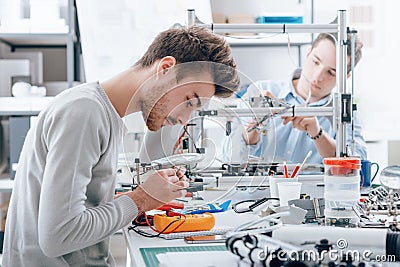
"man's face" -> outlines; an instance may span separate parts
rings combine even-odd
[[[185,124],[189,119],[192,112],[197,109],[201,109],[215,93],[215,85],[210,81],[212,80],[210,75],[205,75],[208,77],[203,77],[199,79],[184,79],[178,83],[171,85],[162,84],[158,85],[158,88],[154,88],[153,93],[146,98],[143,113],[147,127],[152,131],[158,131],[162,126],[180,124]],[[170,89],[165,90],[165,87],[170,87]]]
[[[328,40],[322,40],[307,54],[303,68],[301,77],[298,84],[299,90],[308,95],[311,89],[311,98],[315,100],[319,100],[330,94],[336,83],[336,49],[334,44]]]

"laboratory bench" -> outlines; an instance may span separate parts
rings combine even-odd
[[[144,266],[149,267],[158,266],[158,262],[155,255],[159,253],[173,252],[179,251],[188,255],[195,256],[190,253],[198,251],[207,251],[211,257],[226,257],[227,263],[231,263],[233,254],[227,252],[225,248],[225,243],[191,244],[187,244],[182,238],[178,239],[165,239],[157,237],[152,238],[144,237],[133,231],[129,230],[127,225],[123,230],[128,251],[127,256],[127,266],[138,267]],[[250,199],[258,199],[270,196],[267,177],[258,177],[243,177],[246,179],[238,179],[238,177],[224,177],[219,179],[218,186],[213,185],[204,191],[198,192],[195,198],[202,197],[205,203],[220,203],[230,198],[233,203],[243,200]],[[212,213],[215,217],[215,226],[213,229],[219,230],[232,229],[244,223],[261,218],[253,213],[236,213],[230,208],[224,212]],[[317,198],[322,197],[324,192],[323,181],[323,176],[319,175],[314,177],[307,177],[299,176],[299,181],[302,182],[302,192]],[[198,262],[192,266],[202,266]],[[207,182],[211,184],[211,180]],[[148,227],[141,226],[148,229]],[[227,266],[233,266],[228,264]]]
[[[227,250],[225,243],[188,244],[183,239],[184,233],[175,233],[171,235],[180,236],[180,239],[168,239],[156,237],[151,238],[142,236],[130,229],[128,225],[123,230],[127,248],[127,266],[137,267],[170,266],[251,266],[242,262],[238,263],[238,257]],[[246,179],[238,179],[238,177],[223,177],[219,179],[218,185],[212,183],[210,179],[207,183],[212,187],[204,187],[205,191],[198,192],[195,198],[201,197],[204,199],[203,203],[221,203],[229,198],[233,204],[243,200],[258,199],[270,196],[268,177],[242,177]],[[324,231],[314,230],[306,227],[319,227],[315,222],[303,224],[296,227],[305,227],[305,231],[296,232],[295,236],[301,236],[302,232],[326,233],[338,230],[341,236],[342,230],[351,231],[344,234],[345,242],[349,241],[350,247],[356,245],[356,251],[365,252],[365,247],[372,249],[376,255],[381,256],[388,252],[388,248],[381,244],[387,243],[390,237],[385,237],[388,233],[386,228],[375,229],[359,228],[330,227]],[[237,213],[231,208],[224,212],[213,213],[216,223],[213,230],[231,230],[247,222],[253,222],[260,218],[260,211],[266,209],[265,205],[259,207],[256,212]],[[299,180],[302,184],[301,193],[306,194],[313,198],[322,198],[324,194],[324,175],[300,175]],[[380,231],[379,238],[374,238],[361,243],[363,247],[355,243],[359,242],[360,231],[364,233],[374,231]],[[400,266],[400,262],[382,262],[381,266]],[[367,266],[378,266],[366,260],[353,263],[356,265],[361,262]],[[331,241],[336,247],[340,239],[335,234]],[[141,226],[148,232],[156,234],[147,227]],[[361,193],[368,193],[371,191],[363,189]],[[188,202],[190,206],[192,200],[185,198]],[[311,249],[316,250],[313,242]],[[359,238],[353,237],[354,232]],[[287,227],[279,229],[286,231]],[[322,242],[319,236],[317,242]],[[214,261],[209,259],[219,259]]]
[[[181,251],[182,253],[194,251],[208,251],[211,253],[217,251],[227,251],[221,247],[225,247],[225,243],[190,244],[186,243],[183,238],[179,239],[168,240],[160,238],[150,238],[141,236],[125,227],[123,230],[128,250],[127,259],[127,266],[138,267],[144,267],[142,266],[152,267],[159,266],[154,254],[162,252]],[[232,210],[214,214],[216,221],[215,228],[223,228],[235,226],[239,226],[241,224],[249,221],[252,217],[256,219],[256,216],[251,214],[237,214]]]

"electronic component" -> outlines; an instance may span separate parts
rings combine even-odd
[[[315,198],[313,199],[299,199],[289,200],[288,203],[289,205],[293,205],[302,209],[306,210],[307,212],[305,216],[305,220],[307,223],[311,223],[316,222],[319,220],[323,219],[324,205],[324,199],[322,198]]]
[[[201,231],[205,231],[210,230],[214,227],[215,223],[215,219],[213,215],[209,213],[204,213],[202,214],[195,214],[183,215],[169,216],[166,214],[158,214],[154,215],[153,221],[155,229],[160,232],[165,229],[168,233],[171,229],[173,232],[182,232]]]
[[[400,255],[400,234],[388,231],[384,229],[345,228],[344,227],[318,226],[310,226],[306,227],[298,226],[285,226],[272,231],[272,238],[295,245],[300,246],[306,244],[317,244],[322,239],[327,239],[330,243],[336,244],[336,248],[340,248],[348,250],[368,250],[372,252],[373,256],[380,255],[394,255],[397,262]]]

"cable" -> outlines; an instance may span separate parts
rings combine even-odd
[[[236,203],[232,205],[233,210],[237,213],[241,213],[252,212],[254,208],[255,208],[270,200],[279,200],[279,198],[261,198],[263,199],[255,200],[244,200]],[[248,209],[244,209],[242,210],[238,209],[238,206],[244,203],[248,203],[251,202],[253,203],[246,208]]]
[[[199,151],[197,147],[196,148],[196,144],[194,140],[190,134],[187,129],[187,126],[189,126],[188,124],[183,127],[183,128],[186,133],[191,141],[192,141],[193,145],[195,149],[196,153],[199,153]],[[194,124],[189,125],[192,126],[196,124]]]
[[[176,154],[177,151],[181,142],[182,142],[186,133],[185,130],[179,137],[175,144],[173,148],[173,153],[171,154]]]
[[[185,135],[185,133],[193,144],[196,153],[201,153],[198,151],[200,151],[197,147],[195,142],[191,135],[190,134],[187,129],[188,126],[193,126],[197,124],[187,124],[183,126],[183,131],[181,135],[179,137],[173,148],[173,154],[176,154],[176,152],[183,140]]]
[[[297,64],[295,62],[293,58],[290,50],[291,46],[290,36],[289,33],[285,32],[284,34],[286,34],[287,38],[287,42],[288,46],[287,44],[288,54],[289,58],[294,67],[299,68],[301,67]]]
[[[289,212],[277,212],[279,213],[272,214],[265,217],[263,217],[257,220],[252,220],[241,225],[231,232],[227,233],[226,236],[229,237],[240,235],[252,234],[259,233],[263,233],[270,232],[279,228],[283,225],[282,221],[279,218],[283,216],[287,216],[291,213]],[[274,225],[269,225],[263,226],[256,228],[251,227],[255,225],[266,221],[273,224]]]
[[[274,37],[279,35],[282,33],[273,33],[275,34],[271,34],[267,36],[263,35],[265,36],[249,36],[251,37],[245,36],[229,36],[229,38],[236,39],[240,39],[238,40],[242,39],[249,40],[255,39],[253,40],[262,39],[266,39]]]

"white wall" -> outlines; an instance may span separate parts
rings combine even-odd
[[[241,0],[211,0],[211,6],[213,13],[220,13],[224,14],[229,17],[229,16],[237,14],[244,14],[261,15],[267,13],[290,13],[303,14],[305,18],[305,22],[309,24],[311,11],[310,13],[311,0],[283,0],[279,1],[273,0],[249,0],[245,1]]]
[[[394,136],[400,133],[400,127],[393,124],[397,116],[393,111],[393,105],[397,105],[397,100],[400,95],[400,91],[396,87],[397,61],[400,60],[400,53],[398,47],[400,39],[396,28],[398,12],[400,5],[399,1],[391,0],[374,1],[338,0],[316,0],[316,23],[321,23],[326,22],[326,17],[332,14],[337,8],[344,8],[349,10],[355,6],[372,6],[371,23],[353,23],[348,17],[348,23],[352,26],[361,31],[370,31],[372,35],[372,45],[363,47],[363,57],[356,69],[355,81],[356,99],[359,103],[365,126],[366,133],[370,134],[371,138],[381,138],[388,134],[383,131],[393,131]]]
[[[87,81],[104,80],[109,78],[135,63],[142,56],[158,33],[171,27],[176,23],[185,24],[188,8],[193,8],[197,10],[197,14],[201,20],[207,23],[211,23],[211,11],[209,1],[181,0],[168,1],[162,0],[149,0],[145,1],[133,0],[128,1],[122,0],[113,1],[101,0],[76,0],[77,10],[80,28],[83,58],[85,67],[85,74]]]
[[[242,84],[250,81],[242,76],[245,75],[253,81],[270,79],[279,80],[287,80],[290,72],[299,66],[298,56],[299,54],[297,47],[288,48],[284,46],[280,47],[252,46],[254,47],[232,47],[232,53],[238,66],[238,69],[242,75],[241,80]]]
[[[307,42],[311,41],[311,34],[292,34],[288,36],[283,34],[276,35],[274,34],[260,34],[258,35],[245,35],[244,38],[258,38],[253,46],[240,46],[235,45],[236,42],[232,44],[232,51],[240,72],[252,80],[260,80],[271,79],[284,80],[288,78],[290,71],[300,66],[299,57],[299,47],[292,44],[299,41]],[[273,0],[251,0],[247,1],[239,0],[211,0],[211,4],[212,12],[222,14],[228,19],[234,16],[247,15],[255,17],[267,13],[282,14],[303,15],[304,19],[304,23],[310,23],[311,19],[311,14],[310,10],[311,0],[300,1],[296,0],[285,0],[283,4],[279,4]],[[303,57],[304,52],[307,47],[303,46],[301,49],[300,56]],[[278,43],[284,44],[280,46],[275,46],[267,45],[269,43]],[[248,83],[249,79],[242,79],[242,83]],[[264,42],[266,45],[260,45],[259,41]],[[292,43],[289,48],[288,42]]]
[[[360,112],[364,130],[364,135],[367,139],[370,152],[368,157],[380,159],[382,163],[400,162],[400,151],[396,153],[392,151],[389,158],[387,147],[388,140],[400,140],[400,131],[399,116],[394,107],[398,106],[398,100],[400,96],[400,92],[397,82],[398,69],[397,65],[400,58],[400,48],[399,50],[400,36],[398,33],[398,11],[400,8],[400,2],[395,0],[382,0],[378,1],[370,0],[315,0],[315,23],[328,23],[327,18],[335,14],[337,9],[344,9],[348,10],[348,24],[356,29],[360,32],[360,36],[366,45],[363,49],[363,56],[360,62],[356,68],[355,83],[355,99],[358,104],[358,108]],[[369,8],[370,13],[360,19],[364,22],[355,21],[349,12],[354,11],[354,7]],[[375,149],[378,143],[384,149]],[[375,154],[380,152],[380,156]]]

